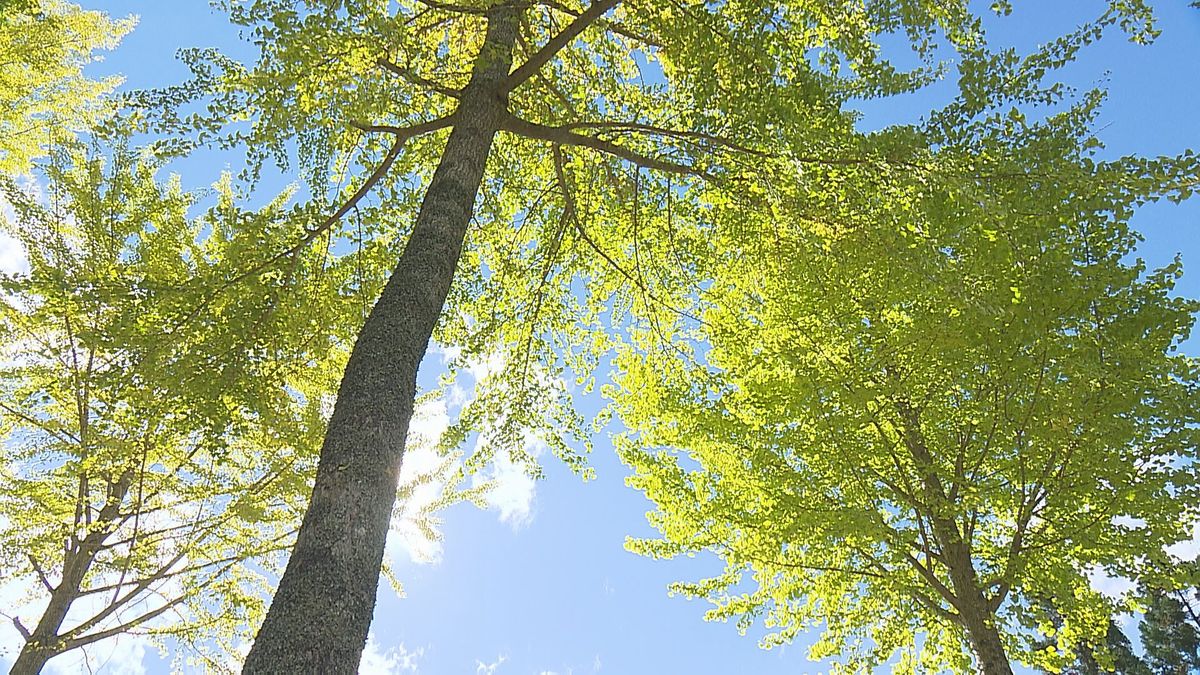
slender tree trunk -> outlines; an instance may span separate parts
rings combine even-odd
[[[68,554],[68,559],[64,567],[62,581],[54,588],[48,604],[36,626],[27,639],[10,671],[10,675],[35,675],[41,672],[49,660],[65,650],[60,641],[59,631],[73,602],[77,597],[91,557],[82,546],[79,551]],[[84,542],[85,545],[92,543],[89,536]]]
[[[41,672],[50,659],[63,651],[62,646],[58,644],[60,629],[81,582],[82,575],[75,575],[74,570],[68,569],[64,571],[64,578],[51,595],[49,604],[23,646],[11,670],[9,675],[35,675]],[[80,577],[74,580],[73,593],[68,574],[72,577]]]
[[[10,671],[10,675],[35,675],[41,672],[50,659],[69,650],[70,646],[60,631],[73,602],[78,599],[85,577],[112,530],[120,508],[133,480],[133,473],[127,471],[117,480],[109,485],[108,500],[97,516],[96,523],[89,532],[64,554],[61,581],[50,591],[50,599],[36,626],[30,633]]]
[[[959,613],[959,620],[966,632],[969,644],[975,656],[976,671],[984,675],[1014,675],[995,624],[994,612],[979,585],[969,545],[955,520],[942,509],[951,503],[921,429],[919,414],[905,398],[896,400],[896,408],[901,421],[902,439],[914,461],[930,511],[927,515],[935,538],[941,548]]]
[[[1014,675],[996,626],[994,615],[981,591],[970,559],[962,557],[961,551],[966,549],[959,544],[960,551],[948,550],[951,579],[959,602],[960,619],[975,657],[976,670],[983,675]]]
[[[461,101],[444,153],[428,188],[411,235],[391,277],[366,322],[351,353],[321,451],[314,491],[290,558],[270,608],[244,666],[243,673],[310,674],[331,675],[356,673],[372,619],[379,576],[416,390],[417,372],[452,282],[490,149],[508,104],[499,86],[510,70],[520,10],[508,5],[495,8],[488,15],[486,36]]]

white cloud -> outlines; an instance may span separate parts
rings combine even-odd
[[[1200,521],[1193,525],[1193,534],[1190,540],[1183,541],[1166,548],[1167,553],[1183,561],[1192,561],[1200,557]]]
[[[1086,575],[1093,590],[1109,598],[1120,599],[1136,588],[1136,584],[1128,578],[1111,576],[1101,568],[1095,567],[1088,570]]]
[[[496,661],[486,665],[482,660],[477,660],[476,675],[494,675],[501,664],[503,664],[507,659],[507,657],[503,655],[499,655]]]
[[[448,458],[437,451],[437,445],[455,415],[471,398],[470,389],[477,391],[482,382],[504,369],[505,361],[501,354],[463,360],[461,349],[434,344],[427,354],[439,356],[443,365],[456,363],[461,372],[472,377],[472,384],[454,383],[443,398],[426,400],[419,404],[411,423],[399,482],[402,494],[395,510],[386,552],[393,564],[405,559],[418,564],[435,564],[440,561],[443,550],[437,520],[431,516],[432,506],[444,495],[450,475],[462,468],[460,460]],[[537,480],[528,475],[524,464],[517,461],[507,452],[497,452],[491,462],[471,478],[471,488],[489,487],[484,500],[489,508],[496,511],[500,520],[516,530],[528,524],[533,516]],[[547,445],[533,434],[526,434],[524,452],[535,459],[546,453]],[[475,440],[475,452],[485,451],[486,437]]]
[[[491,484],[486,499],[489,507],[498,511],[500,520],[517,530],[529,524],[533,515],[533,506],[536,494],[536,480],[527,473],[524,464],[513,460],[509,452],[497,452],[490,466],[485,470],[473,477],[473,485]],[[535,459],[541,456],[547,450],[547,444],[532,435],[527,435],[525,451]],[[477,444],[476,453],[480,450],[481,439]]]
[[[23,245],[16,239],[4,232],[0,232],[0,273],[26,273],[30,270],[27,254]],[[15,221],[16,215],[11,203],[0,195],[0,219],[10,222]],[[41,191],[38,185],[32,180],[26,180],[19,183],[19,188],[37,199],[41,199]]]
[[[595,673],[600,672],[602,668],[602,664],[600,656],[596,654],[593,661],[592,668],[592,672]]]
[[[1114,516],[1111,521],[1113,525],[1131,529],[1141,529],[1147,527],[1147,522],[1143,519],[1121,514],[1123,515]]]
[[[424,648],[420,648],[410,651],[401,643],[398,647],[390,648],[385,652],[381,651],[380,647],[373,633],[368,636],[368,640],[362,656],[359,668],[359,675],[399,675],[405,673],[418,673],[418,663],[424,652]]]
[[[6,273],[11,274],[28,272],[30,268],[25,249],[19,241],[6,233],[0,232],[0,273]]]
[[[411,422],[399,482],[406,495],[397,505],[387,546],[389,556],[394,561],[405,555],[413,562],[420,564],[437,563],[441,558],[442,546],[436,531],[428,531],[431,524],[425,521],[429,507],[438,500],[446,486],[445,477],[439,473],[446,460],[437,452],[437,444],[450,422],[446,403],[439,399],[419,404]]]

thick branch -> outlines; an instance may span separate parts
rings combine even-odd
[[[957,610],[962,611],[957,596],[928,568],[924,565],[916,558],[906,551],[901,553],[911,567],[923,578],[949,603]]]
[[[507,94],[526,81],[550,61],[556,54],[605,13],[618,4],[619,0],[596,0],[589,8],[579,15],[559,33],[552,38],[519,67],[511,72],[499,88],[502,96]]]

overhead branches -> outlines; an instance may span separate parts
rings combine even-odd
[[[552,150],[554,159],[556,180],[564,200],[562,219],[573,223],[575,230],[583,241],[613,269],[638,289],[646,299],[647,304],[657,304],[680,317],[704,325],[704,320],[685,311],[663,300],[647,287],[640,273],[636,275],[621,265],[610,255],[602,249],[599,245],[588,233],[579,219],[573,190],[570,187],[565,168],[565,159],[560,145],[553,145]]]
[[[192,321],[222,293],[242,281],[269,268],[280,261],[299,253],[317,237],[330,229],[346,214],[357,206],[385,176],[398,157],[406,142],[415,137],[451,126],[454,119],[454,114],[434,120],[404,127],[370,124],[354,121],[350,125],[366,133],[388,133],[394,136],[392,145],[376,168],[340,207],[314,227],[306,229],[304,235],[296,244],[245,270],[226,280],[217,287],[184,318],[171,328],[175,330]]]
[[[618,22],[601,20],[599,23],[610,32],[640,43],[648,47],[661,47],[662,43],[656,39],[636,32],[627,26]],[[536,3],[574,17],[579,17],[582,13],[577,10],[572,9],[555,0],[541,0]]]
[[[642,123],[616,121],[612,122],[573,122],[562,127],[569,130],[582,129],[593,129],[605,131],[643,133],[648,135],[698,141],[741,153],[764,157],[770,156],[771,153],[750,148],[734,141],[729,137],[690,130],[680,130]]]

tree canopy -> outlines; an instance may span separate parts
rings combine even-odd
[[[227,269],[245,270],[247,251],[256,251],[287,218],[286,194],[254,212],[244,209],[227,177],[214,185],[215,203],[193,216],[197,196],[182,191],[177,177],[163,182],[155,176],[162,162],[151,153],[65,142],[56,149],[44,173],[46,193],[39,196],[6,181],[4,195],[17,217],[6,225],[27,253],[30,271],[4,278],[0,341],[4,348],[0,501],[0,555],[7,580],[31,579],[29,605],[6,609],[26,641],[13,672],[37,672],[48,658],[122,632],[141,632],[195,647],[195,658],[228,664],[234,638],[259,622],[275,569],[302,512],[327,407],[346,350],[333,337],[354,321],[355,310],[338,301],[345,275],[312,252],[294,261],[286,283],[278,273],[244,278],[236,295],[215,297],[213,287]]]
[[[1136,604],[1098,596],[1087,580],[1097,570],[1178,588],[1163,548],[1184,538],[1195,516],[1196,361],[1176,353],[1200,304],[1173,294],[1182,263],[1148,271],[1137,259],[1130,214],[1148,200],[1187,198],[1198,180],[1196,156],[1099,160],[1094,120],[1104,92],[1073,93],[1054,80],[1059,70],[1111,28],[1143,42],[1157,33],[1144,1],[1110,0],[1101,15],[1029,54],[990,48],[980,12],[964,0],[499,2],[272,0],[222,3],[260,52],[247,64],[213,50],[185,50],[191,81],[134,96],[98,140],[130,121],[150,139],[146,150],[76,144],[69,133],[107,119],[106,83],[84,79],[80,67],[130,26],[55,0],[26,1],[0,21],[0,77],[17,96],[0,116],[2,185],[17,217],[6,225],[29,253],[30,273],[4,279],[0,513],[0,557],[47,606],[39,620],[13,616],[27,643],[16,672],[37,672],[48,657],[125,630],[179,638],[213,669],[229,667],[237,633],[261,626],[244,672],[355,672],[364,645],[417,398],[417,371],[432,341],[456,350],[452,371],[479,357],[499,364],[443,440],[443,453],[480,434],[468,472],[502,457],[540,473],[527,444],[538,437],[583,475],[591,430],[572,404],[570,379],[590,390],[614,354],[618,384],[605,390],[629,430],[621,449],[664,537],[629,544],[652,557],[715,551],[727,572],[676,590],[715,601],[709,618],[765,619],[773,646],[819,626],[825,634],[812,653],[861,672],[874,666],[1010,673],[1009,660],[1060,670],[1082,654],[1106,667],[1122,655],[1109,636],[1113,614]],[[951,72],[946,53],[957,61],[959,97],[918,124],[861,133],[854,101],[914,92]],[[173,156],[209,146],[246,153],[245,168],[216,182],[205,200],[156,175]],[[11,180],[44,153],[42,197]],[[260,194],[273,171],[297,181],[279,196]],[[915,54],[913,70],[892,65]]]

